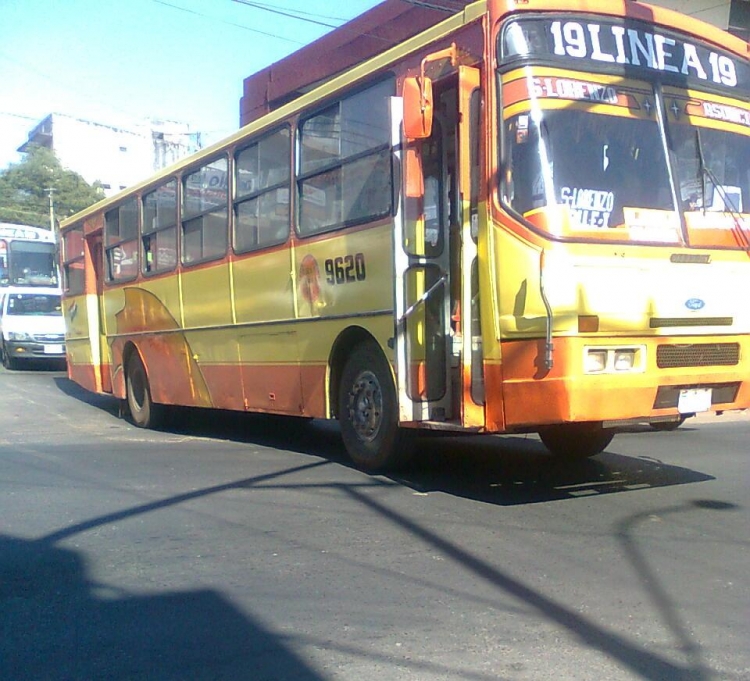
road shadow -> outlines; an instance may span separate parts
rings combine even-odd
[[[157,430],[166,433],[251,444],[290,451],[297,453],[321,456],[334,462],[347,463],[347,458],[336,423],[290,416],[185,407],[168,407],[163,424]],[[122,417],[120,401],[110,395],[100,395],[88,391],[66,378],[55,378],[56,387],[63,393],[79,401],[109,414]]]
[[[451,435],[433,434],[416,438],[414,458],[407,468],[385,477],[423,493],[441,492],[496,505],[528,504],[701,482],[714,479],[709,475],[649,458],[628,456],[616,453],[617,438],[602,455],[580,461],[566,461],[552,456],[536,436]],[[283,416],[191,408],[174,408],[162,431],[170,433],[250,444],[324,458],[329,461],[353,468],[344,448],[337,423]],[[111,397],[92,394],[66,379],[56,379],[58,387],[67,394],[111,414],[119,413],[119,401]],[[675,435],[650,431],[655,437]]]
[[[123,680],[196,681],[255,681],[259,679],[289,679],[315,681],[323,679],[280,642],[277,637],[239,611],[216,591],[205,589],[145,596],[130,594],[90,581],[82,554],[44,541],[29,541],[0,534],[0,678],[15,681],[116,681]]]
[[[529,504],[701,482],[715,479],[709,475],[686,468],[667,464],[652,458],[628,456],[616,453],[617,443],[616,438],[607,451],[593,458],[574,461],[564,460],[553,456],[535,436],[506,436],[443,437],[419,440],[414,465],[394,478],[419,492],[442,492],[483,502],[501,505]]]

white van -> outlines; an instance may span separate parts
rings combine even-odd
[[[65,360],[65,326],[61,303],[61,292],[60,288],[27,287],[9,287],[0,291],[0,330],[2,338],[0,349],[3,365],[8,369],[17,369],[20,363],[30,360]]]

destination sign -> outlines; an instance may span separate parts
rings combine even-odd
[[[750,91],[750,64],[746,61],[675,33],[660,31],[654,27],[639,22],[593,21],[581,18],[572,19],[521,19],[508,25],[502,35],[502,57],[504,61],[520,57],[533,57],[550,58],[601,66],[616,66],[645,71],[656,72],[691,82],[701,82],[745,92]]]
[[[4,238],[28,240],[40,240],[50,242],[54,242],[55,238],[54,233],[49,230],[43,230],[40,228],[27,227],[3,222],[0,226],[0,238]]]

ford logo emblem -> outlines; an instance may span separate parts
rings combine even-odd
[[[685,306],[689,309],[695,311],[700,310],[705,307],[705,303],[702,299],[696,298],[692,298],[685,301]]]

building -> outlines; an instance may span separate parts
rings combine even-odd
[[[665,7],[694,17],[728,30],[735,35],[747,41],[750,39],[750,0],[648,0],[653,4]]]
[[[90,184],[99,181],[108,197],[201,148],[199,134],[191,133],[187,124],[168,121],[150,121],[126,127],[117,127],[53,112],[45,118],[28,134],[28,140],[19,148],[18,152],[27,152],[32,145],[42,146],[53,150],[64,167],[78,173]]]
[[[382,51],[385,45],[400,42],[445,19],[449,14],[459,11],[473,0],[431,0],[425,3],[414,0],[385,0],[347,23],[276,63],[245,78],[240,106],[240,126],[244,125],[310,90],[320,83]],[[651,4],[658,5],[690,15],[730,31],[747,41],[750,37],[750,0],[646,0]]]

